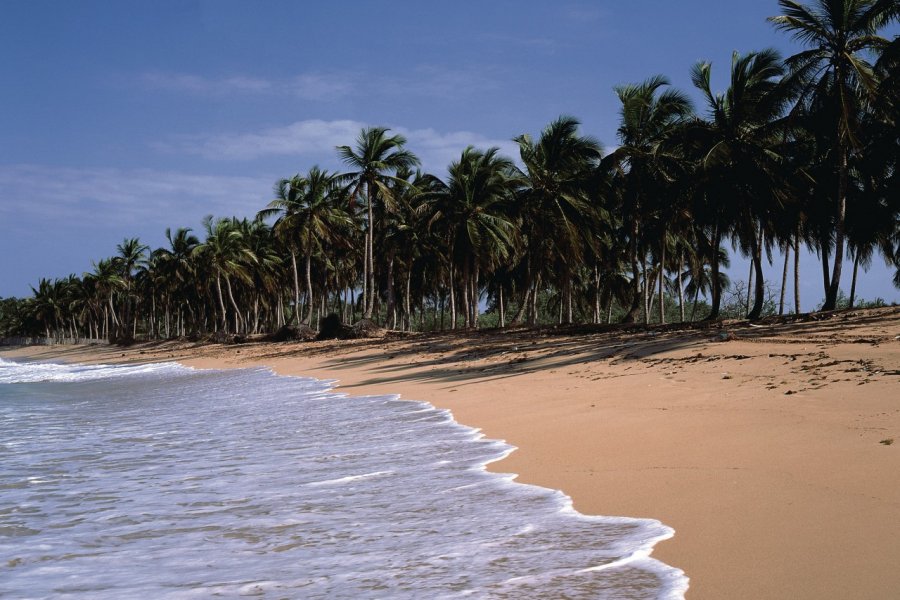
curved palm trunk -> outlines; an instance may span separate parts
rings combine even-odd
[[[375,283],[373,254],[374,246],[374,222],[373,195],[370,182],[366,185],[368,201],[367,203],[368,221],[367,244],[368,248],[367,259],[367,266],[368,296],[365,309],[364,318],[371,319],[373,313],[375,301]]]
[[[225,278],[226,288],[230,302],[235,313],[235,329],[236,333],[240,333],[242,329],[243,319],[241,312],[234,298],[231,284],[230,283],[230,279],[226,274]]]
[[[721,242],[721,235],[718,224],[715,227],[713,236],[711,268],[711,310],[706,320],[714,320],[719,317],[722,292],[720,278],[719,249]]]
[[[782,279],[779,303],[779,316],[784,314],[785,297],[788,273],[790,252],[790,245],[785,243],[784,252],[784,262]]]
[[[683,276],[685,263],[684,258],[684,250],[682,249],[679,255],[679,259],[677,275],[677,281],[679,301],[680,317],[680,322],[685,322],[685,306],[684,287]]]
[[[296,251],[291,248],[292,274],[293,274],[294,294],[294,310],[291,319],[291,324],[295,324],[299,319],[299,313],[301,304],[300,301],[300,293],[298,271],[296,257]]]
[[[800,314],[800,307],[799,264],[800,234],[799,227],[794,239],[794,294],[795,314]]]
[[[308,300],[307,316],[304,322],[308,325],[312,324],[314,302],[313,301],[313,289],[311,279],[311,253],[307,253],[306,257],[305,272]]]
[[[223,332],[227,333],[228,331],[227,318],[221,283],[221,273],[217,271],[216,284],[221,319],[220,324]]]
[[[858,270],[859,262],[859,253],[857,252],[854,257],[853,266],[851,288],[848,306],[848,308],[853,308],[855,303],[855,299],[857,279]]]
[[[664,282],[665,280],[664,273],[666,254],[666,234],[664,229],[662,236],[660,247],[660,256],[661,254],[659,270],[659,310],[660,324],[665,324],[665,309]]]
[[[835,225],[835,252],[830,284],[827,289],[823,310],[835,310],[839,289],[844,251],[846,208],[846,198],[849,185],[849,172],[847,151],[841,147],[840,154],[837,217]]]
[[[532,282],[531,265],[531,260],[529,255],[526,259],[526,279],[521,303],[516,313],[511,320],[511,325],[517,325],[521,323],[525,317],[530,298]]]
[[[754,303],[752,308],[746,317],[751,320],[755,320],[760,318],[763,306],[764,294],[764,283],[762,267],[762,248],[763,236],[762,223],[760,223],[760,230],[759,239],[754,235],[751,239],[752,265],[755,275]]]
[[[397,329],[396,312],[396,296],[394,290],[394,265],[395,259],[393,253],[389,257],[387,271],[387,296],[386,319],[390,319],[391,325],[391,329]]]
[[[640,286],[640,280],[641,276],[638,258],[637,238],[638,234],[638,226],[637,221],[633,221],[630,244],[631,248],[630,254],[631,256],[632,278],[632,302],[628,311],[621,321],[624,323],[635,323],[640,315],[642,298]]]

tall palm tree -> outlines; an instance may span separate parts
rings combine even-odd
[[[466,327],[477,326],[478,282],[480,272],[493,270],[499,262],[508,260],[514,249],[516,228],[509,216],[509,205],[516,182],[513,161],[499,155],[499,148],[493,147],[486,151],[478,150],[470,146],[464,150],[459,160],[450,164],[448,181],[435,191],[423,194],[422,198],[431,204],[431,224],[439,223],[447,233],[450,257],[462,275],[464,320]]]
[[[340,178],[352,186],[352,198],[358,198],[364,189],[367,213],[367,230],[364,275],[364,288],[366,292],[364,318],[371,319],[374,307],[376,293],[375,288],[374,257],[375,202],[378,198],[389,209],[393,200],[391,190],[388,184],[391,180],[402,184],[401,179],[395,176],[398,170],[413,168],[419,164],[419,159],[411,152],[405,149],[406,139],[403,135],[388,135],[389,128],[379,127],[362,128],[354,149],[349,146],[338,146],[337,150],[342,160],[353,170],[343,174]]]
[[[514,321],[521,320],[528,302],[528,294],[536,294],[536,278],[550,274],[550,265],[558,265],[554,279],[566,298],[566,321],[572,321],[572,277],[575,269],[583,263],[587,250],[594,245],[597,226],[608,217],[592,192],[593,179],[602,154],[602,147],[596,139],[578,134],[579,121],[573,117],[562,116],[546,126],[537,140],[525,133],[513,139],[518,145],[524,170],[520,171],[521,186],[518,195],[519,212],[523,224],[526,241],[525,255],[527,280],[523,292],[523,299]]]
[[[835,194],[831,198],[831,211],[834,216],[834,246],[833,267],[826,290],[823,310],[833,310],[836,306],[840,283],[846,232],[847,199],[850,187],[850,172],[851,154],[859,149],[860,105],[876,92],[877,82],[871,65],[866,59],[866,53],[886,47],[888,41],[877,34],[898,12],[897,0],[816,0],[810,5],[788,0],[778,0],[783,14],[769,18],[776,28],[787,32],[795,39],[805,44],[807,49],[788,58],[786,63],[793,73],[805,81],[799,105],[809,113],[823,112],[834,118],[830,158],[837,174]]]
[[[676,171],[680,171],[683,158],[677,141],[684,125],[693,113],[692,103],[686,95],[675,89],[666,89],[670,84],[666,77],[654,76],[641,83],[618,86],[615,90],[621,103],[621,121],[618,131],[620,146],[604,159],[605,168],[615,170],[614,180],[619,189],[620,209],[626,229],[632,273],[632,305],[624,317],[624,322],[634,322],[641,311],[641,296],[647,312],[648,281],[644,282],[642,295],[640,265],[644,260],[641,255],[644,221],[654,205],[662,205],[667,198],[671,201],[670,187]]]
[[[221,282],[224,278],[229,299],[235,314],[235,330],[239,332],[241,319],[240,310],[235,300],[231,283],[232,276],[246,282],[250,280],[248,266],[257,259],[246,245],[236,220],[226,218],[214,219],[211,214],[202,219],[207,239],[193,249],[193,255],[206,258],[214,270],[219,313],[219,321],[222,332],[228,333],[227,312]]]
[[[339,231],[352,222],[345,208],[337,202],[343,198],[336,176],[314,165],[305,176],[297,175],[290,179],[283,179],[276,184],[276,198],[269,203],[267,207],[258,213],[259,218],[278,217],[273,227],[275,233],[284,240],[291,249],[295,288],[295,316],[300,311],[299,288],[297,281],[296,252],[300,250],[305,256],[305,271],[308,311],[304,323],[311,325],[314,307],[311,269],[313,256],[324,251],[325,245],[337,245],[340,241]]]
[[[122,326],[119,332],[119,336],[125,339],[132,339],[136,326],[137,315],[134,305],[135,299],[133,282],[137,267],[144,261],[149,248],[146,244],[141,243],[137,237],[124,239],[122,243],[117,246],[118,255],[113,259],[119,270],[122,278],[124,294],[125,294],[122,315]]]
[[[700,62],[692,68],[692,82],[703,94],[708,106],[709,121],[699,125],[702,153],[700,167],[704,174],[706,197],[711,203],[706,216],[712,218],[716,239],[729,227],[735,240],[750,256],[755,274],[755,301],[748,315],[750,319],[759,318],[763,306],[764,284],[762,266],[763,246],[772,242],[774,221],[785,215],[784,206],[792,196],[784,158],[779,151],[786,137],[780,120],[791,97],[792,88],[780,81],[784,73],[780,56],[775,50],[769,49],[742,55],[735,52],[732,57],[729,89],[718,95],[711,91],[711,63]]]

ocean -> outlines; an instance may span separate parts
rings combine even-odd
[[[350,397],[333,391],[333,382],[275,375],[267,369],[195,370],[171,362],[133,366],[18,363],[0,359],[0,597],[105,599],[243,597],[356,599],[361,598],[572,598],[659,599],[682,598],[688,582],[683,573],[648,556],[653,544],[672,535],[672,530],[654,520],[580,515],[562,492],[513,482],[513,476],[490,473],[484,467],[514,449],[455,422],[448,411],[393,396]]]

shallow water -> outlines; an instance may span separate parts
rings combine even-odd
[[[21,364],[0,360],[0,597],[174,598],[256,596],[298,598],[681,598],[687,583],[683,573],[647,556],[654,543],[672,532],[654,520],[579,516],[561,492],[511,482],[511,477],[485,472],[484,465],[507,454],[512,448],[455,423],[447,411],[390,396],[348,397],[333,392],[328,381],[276,376],[267,370],[199,371],[168,363],[135,367]]]

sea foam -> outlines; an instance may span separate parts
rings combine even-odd
[[[683,573],[650,557],[653,544],[672,535],[671,529],[653,520],[579,515],[562,492],[512,482],[513,476],[487,472],[484,466],[507,455],[513,448],[454,422],[449,412],[393,396],[348,397],[332,391],[330,382],[275,375],[264,369],[225,371],[194,370],[172,363],[125,366],[20,364],[0,360],[0,428],[1,488],[0,503],[0,597],[174,598],[253,595],[305,598],[682,598],[688,583]]]

